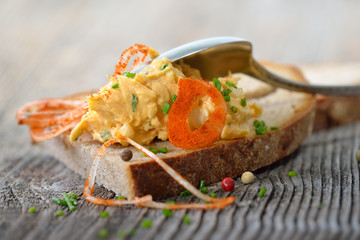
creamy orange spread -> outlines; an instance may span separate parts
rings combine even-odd
[[[177,83],[180,78],[189,77],[196,79],[201,79],[199,71],[184,64],[176,65],[171,63],[167,58],[154,60],[153,59],[152,63],[134,76],[130,75],[119,75],[112,77],[108,76],[110,80],[100,91],[87,97],[89,111],[82,117],[81,122],[72,130],[70,138],[72,142],[85,132],[91,133],[94,139],[103,142],[123,136],[129,137],[140,144],[148,144],[156,138],[163,140],[167,140],[167,129],[166,125],[168,118],[164,105],[168,104],[171,107],[173,99],[177,94]],[[226,103],[228,107],[225,126],[222,131],[221,136],[222,139],[231,139],[240,138],[246,135],[249,131],[247,120],[253,116],[261,114],[261,108],[254,104],[244,104],[244,97],[241,88],[237,88],[236,85],[240,78],[235,78],[230,75],[227,77],[218,79],[222,86],[222,89],[231,89],[228,93],[229,99]],[[195,129],[200,127],[208,118],[214,109],[214,105],[209,97],[203,97],[196,100],[193,110],[188,119],[188,125],[190,129]],[[231,82],[234,86],[230,86],[226,83]],[[121,144],[127,145],[126,141]]]

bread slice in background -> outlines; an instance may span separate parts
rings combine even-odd
[[[318,95],[317,98],[317,103],[316,118],[314,126],[314,130],[326,129],[333,126],[351,123],[360,119],[360,112],[359,108],[360,104],[360,96],[347,97]],[[343,84],[350,85],[360,85],[360,63],[329,63],[325,64],[318,64],[304,65],[300,67],[309,83],[320,84],[325,84],[339,85]]]
[[[230,140],[221,140],[215,143],[210,147],[193,150],[186,150],[175,147],[167,141],[156,141],[147,147],[161,148],[166,147],[169,152],[165,154],[160,153],[159,156],[195,186],[199,185],[200,180],[205,180],[206,184],[210,184],[221,181],[224,177],[236,177],[247,171],[252,171],[271,164],[292,153],[312,131],[315,112],[315,97],[309,94],[294,92],[282,89],[276,89],[265,87],[266,93],[262,90],[258,92],[252,90],[251,97],[248,101],[254,102],[263,107],[263,113],[259,120],[264,120],[267,125],[280,128],[273,131],[269,129],[268,134],[260,136],[255,134],[253,123],[254,119],[249,119],[250,132],[245,138]],[[125,162],[121,160],[120,153],[125,147],[118,145],[114,145],[104,154],[96,178],[96,182],[117,193],[132,199],[136,196],[142,196],[150,193],[154,199],[161,199],[177,195],[184,189],[176,182],[151,159],[142,155],[139,151],[132,147],[127,147],[133,151],[133,157],[131,161]],[[72,144],[69,140],[69,132],[58,137],[41,143],[44,148],[71,169],[85,177],[89,172],[92,161],[101,144],[92,140],[90,134],[85,134]],[[266,68],[280,75],[299,81],[306,81],[299,70],[291,66],[270,63],[266,63]],[[242,86],[246,96],[246,86]]]

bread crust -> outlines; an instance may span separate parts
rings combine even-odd
[[[292,153],[303,141],[311,132],[314,118],[314,117],[314,109],[305,114],[298,121],[294,121],[286,127],[279,131],[272,132],[266,135],[227,141],[218,142],[214,146],[164,159],[167,163],[194,185],[198,187],[200,180],[204,180],[208,184],[218,182],[227,177],[236,177],[247,171],[254,171],[260,168],[267,166]],[[156,199],[161,199],[180,194],[184,189],[176,182],[154,162],[152,162],[140,163],[131,165],[130,168],[134,183],[134,192],[136,196],[142,196],[146,194],[151,194]]]
[[[224,177],[236,177],[247,171],[253,171],[269,165],[290,154],[311,134],[315,115],[315,99],[313,95],[302,93],[292,93],[286,90],[279,89],[265,97],[260,102],[266,106],[273,104],[270,100],[275,99],[275,106],[269,107],[275,112],[268,112],[264,117],[278,114],[281,109],[281,104],[286,103],[291,113],[282,122],[275,118],[268,121],[277,124],[280,129],[261,136],[255,135],[253,128],[246,138],[231,140],[220,140],[210,147],[193,150],[185,150],[177,148],[167,141],[160,141],[152,143],[151,147],[167,147],[170,153],[158,155],[167,163],[193,184],[197,186],[201,180],[205,180],[206,184],[210,184],[221,181]],[[142,156],[140,152],[133,148],[129,147],[134,153],[133,159],[128,162],[121,161],[120,152],[124,147],[117,145],[108,149],[100,165],[97,175],[96,182],[115,192],[126,196],[130,199],[148,194],[152,195],[154,199],[161,199],[177,195],[184,189],[176,182],[156,163],[152,159]],[[85,177],[89,172],[92,159],[101,144],[92,140],[86,134],[73,144],[69,140],[69,132],[41,144],[53,155],[71,169]],[[298,81],[305,81],[300,71],[292,67],[269,63],[270,69],[286,77],[290,76]],[[293,104],[288,100],[281,99],[282,93],[287,98],[294,98]]]

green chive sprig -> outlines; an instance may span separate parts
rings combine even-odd
[[[238,109],[237,107],[233,106],[231,106],[231,109],[233,113],[237,113]]]
[[[259,198],[262,198],[265,194],[267,190],[265,187],[261,187],[260,191],[258,195]]]
[[[37,209],[35,209],[37,208],[33,206],[29,208],[28,211],[30,213],[35,213]]]
[[[166,147],[162,147],[164,148],[149,148],[149,150],[155,154],[160,153],[167,153],[168,151]]]
[[[276,130],[277,130],[280,128],[276,126],[273,126],[269,128],[273,131]]]
[[[224,96],[225,101],[228,102],[230,101],[230,96]]]
[[[170,104],[166,102],[165,102],[163,106],[162,111],[164,114],[168,114],[168,113],[170,109]]]
[[[232,92],[231,89],[227,88],[228,89],[224,89],[222,92],[222,95],[225,96],[227,96]]]
[[[126,72],[125,71],[122,75],[127,77],[130,78],[134,78],[136,75],[136,73]]]
[[[236,89],[237,89],[237,86],[233,83],[229,81],[226,81],[226,85],[227,85]]]
[[[219,78],[213,78],[213,82],[216,89],[217,88],[220,92],[221,90],[221,84],[219,80],[217,79]]]
[[[200,183],[200,184],[199,188],[202,193],[206,194],[208,190],[208,189],[205,185],[205,180],[201,180]]]
[[[132,106],[132,111],[135,112],[137,107],[138,99],[138,97],[136,95],[132,94],[131,104]]]
[[[289,171],[288,174],[289,177],[297,176],[297,172],[295,171]]]
[[[177,97],[177,95],[173,95],[171,96],[172,102],[173,103],[174,103]]]
[[[217,194],[213,192],[210,192],[209,195],[210,197],[215,198],[217,197]]]
[[[183,219],[183,223],[187,225],[191,224],[190,223],[190,219],[188,215],[184,215]]]
[[[244,108],[247,104],[246,98],[242,98],[241,100],[241,104]]]
[[[255,133],[258,135],[263,135],[267,133],[268,131],[267,132],[267,127],[264,121],[255,120],[253,123],[253,124],[255,127]]]
[[[117,83],[113,85],[112,86],[113,89],[119,88],[119,83]]]
[[[152,220],[150,219],[143,219],[141,223],[141,227],[144,228],[151,228],[152,226]]]
[[[67,203],[68,207],[70,211],[75,211],[77,208],[74,206],[69,197],[66,193],[63,193],[64,199]]]
[[[100,212],[99,216],[102,218],[106,218],[110,216],[109,212],[105,211],[101,212]]]
[[[181,192],[180,196],[182,197],[186,197],[191,195],[193,194],[189,191],[187,190],[183,190],[185,191]]]
[[[64,211],[62,210],[60,210],[56,212],[57,217],[58,216],[60,216],[64,215]]]
[[[165,208],[164,208],[162,212],[163,212],[163,214],[166,218],[170,218],[173,214],[172,210]]]
[[[108,237],[109,233],[109,231],[107,229],[103,228],[99,230],[98,235],[99,238],[104,239]]]
[[[169,64],[164,64],[161,66],[161,70],[164,70],[168,65]]]

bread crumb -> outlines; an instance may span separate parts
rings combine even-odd
[[[246,172],[244,172],[241,177],[241,180],[243,184],[249,184],[253,182],[254,182],[254,178],[255,178],[253,173],[248,171]]]

